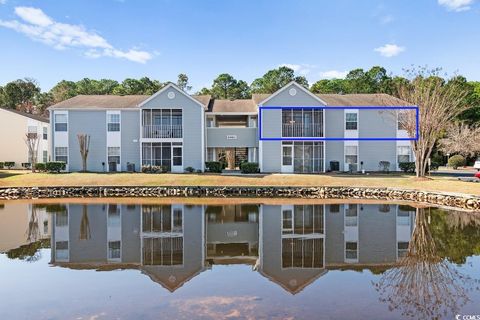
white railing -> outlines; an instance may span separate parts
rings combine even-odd
[[[144,126],[143,127],[143,138],[182,138],[183,133],[182,126],[183,125],[146,125]]]
[[[282,137],[323,137],[323,131],[321,125],[306,125],[299,123],[284,124],[282,126]]]

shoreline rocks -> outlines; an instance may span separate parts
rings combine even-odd
[[[480,197],[472,195],[418,190],[406,190],[390,188],[321,186],[317,187],[278,187],[256,186],[249,187],[239,186],[204,186],[200,187],[190,186],[86,186],[80,187],[64,186],[56,187],[6,187],[0,188],[0,200],[59,198],[85,198],[94,197],[98,198],[111,197],[232,197],[287,198],[322,199],[349,199],[382,200],[398,200],[419,202],[429,204],[457,208],[474,211],[480,211]]]

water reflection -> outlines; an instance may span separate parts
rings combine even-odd
[[[12,258],[34,261],[41,252],[39,248],[51,246],[51,264],[62,268],[102,270],[129,269],[138,270],[169,291],[174,292],[196,276],[218,265],[249,265],[251,269],[294,296],[331,271],[340,270],[368,270],[379,275],[373,285],[382,303],[405,316],[419,318],[438,318],[458,311],[468,302],[470,290],[478,286],[478,281],[463,274],[456,264],[464,264],[467,257],[480,254],[480,218],[474,214],[392,204],[249,204],[207,205],[175,204],[136,204],[106,203],[78,204],[63,204],[5,206],[0,212],[1,219],[8,222],[0,224],[2,251]]]
[[[330,269],[386,268],[395,264],[399,259],[407,254],[416,216],[415,209],[407,206],[367,204],[297,205],[195,205],[173,204],[150,205],[96,204],[71,204],[53,207],[52,254],[51,263],[62,267],[92,269],[137,268],[169,290],[174,291],[194,276],[216,264],[250,264],[253,269],[295,295]]]

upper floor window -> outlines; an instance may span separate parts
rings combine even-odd
[[[407,126],[407,114],[404,112],[399,112],[397,118],[397,130],[406,130]]]
[[[66,132],[68,129],[67,119],[67,115],[65,114],[55,114],[55,131],[60,132]]]
[[[37,127],[35,126],[28,126],[27,130],[28,132],[28,134],[36,134],[37,132]]]
[[[108,129],[106,129],[110,132],[116,132],[120,131],[120,114],[116,113],[112,114],[107,114],[108,123],[107,125]]]
[[[43,140],[47,140],[48,138],[48,129],[47,127],[43,127]]]
[[[215,121],[213,117],[207,117],[207,127],[214,127],[215,125]]]
[[[144,109],[142,113],[143,138],[182,138],[182,125],[183,121],[182,114],[182,109]]]
[[[345,129],[348,130],[358,130],[358,114],[356,113],[346,113],[345,118]]]

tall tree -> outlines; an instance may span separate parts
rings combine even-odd
[[[14,109],[18,109],[23,110],[29,112],[33,112],[31,107],[33,104],[33,100],[36,94],[40,92],[40,88],[38,87],[37,83],[34,79],[27,78],[23,79],[19,79],[8,83],[3,87],[2,94],[2,107]]]
[[[480,126],[468,125],[464,123],[457,124],[451,124],[447,127],[446,132],[446,137],[439,140],[438,146],[441,151],[445,154],[460,154],[466,157],[474,156],[480,152]]]
[[[286,66],[282,66],[276,69],[270,70],[261,77],[254,80],[251,85],[251,93],[268,93],[270,94],[275,92],[289,83],[289,82],[294,81],[308,89],[308,83],[307,79],[303,76],[295,76],[294,70]]]
[[[53,98],[53,102],[56,103],[66,100],[73,97],[77,95],[77,91],[75,82],[71,81],[63,80],[59,82],[50,90],[50,94],[51,94]]]
[[[219,75],[216,79],[214,79],[212,87],[210,91],[212,96],[217,99],[239,99],[246,98],[250,97],[250,94],[248,84],[244,81],[235,79],[234,77],[226,73],[224,73]]]
[[[347,93],[347,81],[343,79],[322,79],[313,84],[310,90],[314,93],[333,94],[338,94]]]
[[[467,108],[463,102],[468,92],[453,79],[447,82],[438,76],[439,69],[430,70],[422,69],[413,69],[408,71],[413,80],[409,83],[398,86],[398,96],[409,103],[418,106],[419,110],[419,121],[418,128],[419,136],[418,140],[411,143],[414,154],[415,152],[416,172],[416,177],[424,177],[427,171],[427,165],[433,149],[443,130],[460,114]],[[410,137],[415,137],[417,129],[416,116],[414,111],[405,112],[399,118],[400,125],[406,130]]]
[[[187,75],[183,73],[182,73],[178,75],[177,84],[178,87],[187,92],[191,90],[192,86],[189,85],[189,79]]]

